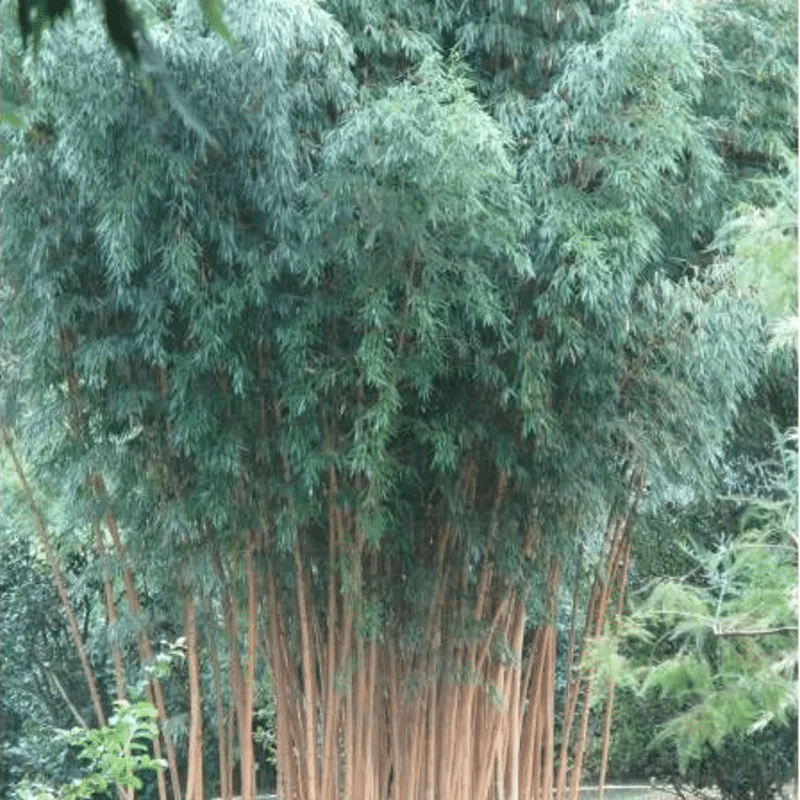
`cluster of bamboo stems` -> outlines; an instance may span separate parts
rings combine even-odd
[[[203,758],[203,699],[200,676],[201,652],[207,652],[213,678],[219,763],[219,792],[224,800],[238,794],[245,800],[256,797],[253,722],[257,663],[268,665],[275,696],[279,797],[283,800],[536,800],[576,799],[587,738],[594,676],[580,669],[584,644],[620,615],[630,553],[628,532],[635,505],[610,519],[603,558],[586,598],[577,579],[566,659],[567,675],[556,770],[556,633],[551,620],[528,630],[525,594],[505,583],[493,564],[490,546],[479,569],[477,591],[467,606],[446,596],[443,588],[460,580],[446,574],[449,548],[458,547],[458,534],[444,526],[436,532],[437,589],[429,600],[423,645],[409,648],[398,629],[362,633],[359,585],[343,587],[341,563],[347,557],[365,580],[385,567],[366,547],[355,518],[336,504],[336,473],[329,475],[327,586],[319,593],[299,536],[295,542],[293,592],[288,593],[276,574],[267,536],[251,534],[238,560],[229,565],[216,553],[213,566],[223,586],[224,632],[227,642],[229,691],[223,691],[223,673],[213,631],[200,640],[190,576],[184,576],[184,613],[189,705],[188,751],[181,765],[170,735],[164,693],[157,678],[151,680],[146,694],[159,710],[162,736],[154,741],[154,756],[167,760],[170,784],[159,774],[159,800],[202,800],[205,796]],[[95,678],[70,602],[56,554],[7,428],[2,435],[36,522],[81,663],[99,725],[107,722]],[[121,571],[129,614],[138,619],[140,602],[117,522],[111,512],[93,522],[94,543],[102,563],[109,564],[105,530]],[[560,564],[552,557],[546,586],[552,616],[559,590]],[[611,686],[603,722],[601,784],[605,773],[613,698]],[[112,626],[119,616],[108,566],[104,578],[107,618]],[[453,614],[468,614],[481,635],[454,635]],[[152,646],[143,626],[135,639],[141,664],[153,662]],[[124,698],[125,674],[120,649],[112,652],[118,696]],[[492,518],[501,513],[507,478],[499,475]],[[103,478],[91,475],[89,484],[108,508]],[[238,745],[238,787],[234,786],[234,726]],[[120,790],[120,800],[133,800],[133,792]]]
[[[490,558],[484,561],[470,614],[481,630],[480,636],[448,636],[456,628],[446,617],[453,603],[436,591],[430,600],[423,644],[412,649],[404,645],[402,632],[390,629],[358,635],[358,597],[349,597],[335,582],[337,560],[347,540],[367,574],[378,562],[363,554],[364,544],[354,521],[331,503],[328,534],[329,582],[324,615],[314,613],[312,576],[297,542],[295,552],[295,598],[282,597],[274,573],[269,573],[267,651],[276,697],[279,797],[301,800],[385,800],[400,798],[419,800],[485,800],[577,797],[589,719],[593,676],[578,669],[585,641],[602,633],[612,598],[617,598],[612,617],[620,614],[629,557],[628,528],[630,514],[614,517],[607,530],[604,568],[598,571],[590,588],[581,635],[571,626],[568,659],[572,667],[566,689],[558,771],[555,767],[555,697],[556,633],[552,623],[527,630],[525,598],[496,575]],[[457,546],[458,537],[443,527],[437,544],[437,587],[452,585],[445,574],[446,548]],[[558,593],[560,567],[553,557],[546,586],[552,612]],[[612,696],[604,714],[603,759],[607,758]],[[506,478],[499,476],[496,503],[500,507]],[[286,628],[285,619],[297,619],[296,637]],[[330,476],[333,496],[337,477]]]

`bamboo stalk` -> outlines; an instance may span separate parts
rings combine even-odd
[[[247,700],[248,690],[245,683],[245,676],[239,655],[239,611],[236,595],[236,589],[226,572],[219,552],[213,547],[211,559],[212,567],[222,587],[222,598],[229,655],[229,675],[232,703],[235,714],[237,735],[240,745],[240,767],[241,765],[241,753],[245,742],[251,739],[251,723],[252,715],[248,713]],[[242,770],[240,784],[248,780]],[[232,572],[236,572],[235,567]]]
[[[278,600],[273,567],[269,567],[267,581],[268,605],[268,629],[269,643],[268,652],[270,661],[276,708],[277,768],[280,797],[290,799],[294,797],[294,787],[289,785],[291,760],[288,724],[288,698],[283,670],[278,628]]]
[[[608,696],[604,716],[598,791],[599,800],[603,800],[605,792],[605,787],[612,717],[616,684],[611,679],[608,691]],[[620,579],[617,588],[617,603],[614,616],[614,629],[618,631],[622,613],[631,553],[630,542],[626,537],[622,557],[623,561]]]
[[[570,618],[570,628],[565,665],[567,676],[567,682],[564,706],[564,720],[562,724],[562,736],[560,746],[558,775],[556,781],[556,800],[563,800],[566,783],[566,775],[568,763],[567,757],[572,727],[576,711],[580,685],[582,677],[574,661],[574,653],[576,642],[577,608],[580,591],[580,563],[575,574],[571,604]],[[585,638],[590,626],[598,588],[598,580],[596,576],[591,588],[589,595],[581,640]]]
[[[540,717],[539,710],[539,697],[540,677],[543,667],[541,655],[544,636],[544,630],[540,625],[535,632],[527,662],[525,673],[522,684],[526,691],[527,701],[527,709],[523,721],[520,746],[522,754],[519,779],[520,789],[523,797],[530,798],[534,797],[534,787],[537,783],[539,771],[537,767],[538,757],[538,733]],[[537,668],[534,673],[533,666],[536,662]]]
[[[222,686],[221,669],[218,652],[214,636],[210,635],[208,639],[209,658],[215,694],[216,732],[218,741],[219,781],[219,794],[220,800],[232,800],[232,766],[231,756],[232,748],[229,747],[226,722],[231,719],[231,715],[225,713],[225,707],[224,694]],[[206,616],[211,619],[210,607],[207,601],[206,608]]]
[[[327,646],[326,663],[324,672],[325,680],[323,697],[324,725],[322,752],[322,768],[323,772],[321,792],[321,800],[334,800],[335,775],[338,770],[338,761],[335,737],[338,716],[339,700],[335,685],[336,661],[336,632],[337,621],[336,576],[337,572],[336,561],[337,549],[340,538],[341,519],[338,513],[336,496],[338,490],[335,471],[332,466],[329,472],[328,501],[328,570],[327,625]]]
[[[492,778],[497,779],[497,764],[502,755],[501,751],[509,697],[507,681],[507,671],[501,663],[496,663],[492,671],[493,676],[489,684],[494,686],[500,695],[502,703],[501,712],[492,707],[490,715],[492,734],[489,739],[491,743],[481,760],[481,770],[478,782],[477,798],[488,798],[491,785]],[[501,634],[506,640],[509,632],[510,618],[509,613],[504,613],[504,617]],[[507,607],[508,593],[502,606]],[[484,702],[488,705],[489,701],[487,697]]]
[[[461,781],[463,797],[469,800],[473,793],[473,786],[474,766],[478,759],[477,752],[478,744],[472,733],[476,728],[479,713],[476,682],[480,679],[476,672],[477,660],[476,645],[464,645],[462,657],[467,681],[461,692],[462,723],[461,729],[467,731],[467,735],[459,738],[457,745],[457,756],[455,762],[455,770]]]
[[[70,425],[73,436],[79,440],[83,434],[83,419],[78,378],[74,370],[70,369],[67,373],[67,391],[71,402]],[[59,342],[63,355],[70,359],[75,343],[75,337],[70,329],[62,328]],[[175,800],[180,800],[180,783],[178,779],[175,754],[167,741],[170,773],[173,781],[173,789]],[[159,800],[166,800],[167,795],[166,782],[163,773],[159,770],[156,774],[158,789]],[[102,499],[107,499],[102,478],[96,477],[89,477],[87,482],[101,492]],[[153,740],[153,753],[156,758],[161,759],[161,742],[157,736]],[[161,719],[167,719],[162,696],[161,703],[157,705],[160,714],[164,712]],[[149,686],[144,692],[148,702],[153,703],[153,696]],[[113,535],[118,532],[109,526],[116,547],[117,541]],[[124,572],[127,587],[128,570]],[[114,522],[113,518],[109,513],[108,517]],[[131,614],[135,616],[135,612],[131,608]]]
[[[18,479],[24,495],[35,521],[38,534],[47,559],[60,601],[66,617],[69,631],[80,662],[98,724],[102,726],[106,726],[106,719],[93,671],[90,665],[83,641],[67,590],[63,574],[41,513],[25,474],[23,467],[17,455],[10,432],[4,422],[0,422],[0,429],[4,444],[11,458]]]
[[[395,787],[402,787],[406,786],[408,779],[406,748],[401,748],[401,725],[400,690],[397,661],[397,653],[394,647],[390,647],[387,652],[388,662],[388,685],[387,689],[388,701],[388,709],[390,733],[390,748]]]
[[[88,730],[89,726],[69,697],[66,691],[54,672],[48,670],[47,677],[55,687],[69,709],[78,725],[83,729]]]
[[[369,641],[367,648],[366,681],[366,720],[363,745],[364,761],[362,774],[365,781],[363,793],[364,800],[369,800],[376,797],[375,777],[377,770],[375,743],[376,730],[375,719],[376,714],[377,674],[377,642],[374,631],[372,637]]]
[[[255,760],[253,747],[252,728],[253,717],[255,673],[257,653],[257,626],[256,621],[257,611],[256,576],[254,556],[254,544],[252,534],[245,547],[245,565],[247,592],[246,659],[241,705],[242,710],[240,726],[240,752],[241,794],[242,800],[255,800],[256,791],[255,778]]]
[[[375,715],[371,728],[371,739],[370,743],[374,788],[373,796],[378,800],[386,800],[388,793],[388,784],[390,761],[391,755],[388,749],[388,736],[386,714],[386,689],[384,677],[386,671],[385,656],[385,649],[382,644],[376,642],[376,653],[373,706]]]
[[[466,766],[470,774],[469,779],[469,784],[472,789],[471,797],[477,798],[477,788],[482,772],[482,763],[484,759],[484,751],[489,745],[487,733],[489,726],[486,716],[486,698],[481,694],[475,697],[474,704],[473,725],[469,739],[472,743],[470,760]]]
[[[288,638],[282,624],[281,603],[278,593],[274,571],[270,565],[268,576],[268,593],[270,609],[270,626],[273,633],[273,644],[272,648],[275,678],[275,684],[281,691],[277,694],[280,704],[277,710],[283,722],[281,726],[284,735],[279,737],[279,752],[284,751],[279,761],[285,771],[287,779],[287,797],[299,800],[306,800],[310,797],[302,760],[302,751],[304,739],[303,724],[302,694],[300,690],[298,671],[294,659],[288,652]]]
[[[410,738],[410,762],[408,796],[412,798],[417,798],[424,785],[425,767],[425,749],[422,745],[425,733],[425,714],[427,709],[422,690],[418,690],[418,695],[412,699],[412,712],[409,716],[407,725]]]
[[[515,618],[512,624],[512,651],[515,660],[509,675],[510,688],[509,707],[509,739],[508,770],[506,782],[509,787],[511,800],[519,800],[520,743],[522,727],[523,704],[521,694],[522,660],[522,650],[524,634],[525,616],[525,610],[523,602],[517,597]]]
[[[364,707],[366,702],[367,680],[363,640],[357,630],[355,634],[356,648],[356,664],[354,676],[354,690],[347,699],[353,707],[354,729],[351,745],[353,765],[353,799],[362,797],[365,768],[364,735],[365,721]]]
[[[161,734],[164,739],[174,800],[181,800],[181,792],[177,758],[173,741],[165,730],[168,720],[166,704],[159,679],[152,676],[145,690],[146,699],[157,707],[161,724]],[[106,526],[109,531],[115,551],[122,567],[123,581],[129,613],[138,622],[140,605],[132,572],[128,564],[126,552],[115,517],[112,513],[108,512],[105,517]],[[140,661],[144,664],[152,663],[154,659],[150,641],[143,628],[139,626],[137,632],[137,647]],[[93,476],[91,482],[102,500],[107,503],[108,496],[102,476]],[[158,771],[157,778],[160,800],[165,800],[167,796],[165,778],[162,771]],[[156,736],[153,741],[154,755],[159,760],[162,756],[160,739]]]
[[[429,672],[428,681],[430,682],[427,691],[427,703],[426,726],[425,730],[427,749],[425,759],[425,797],[429,800],[436,800],[436,786],[437,732],[437,717],[438,687],[436,677]]]
[[[186,650],[189,680],[190,724],[188,739],[188,759],[185,800],[204,800],[203,779],[203,733],[202,704],[195,609],[195,604],[188,592],[184,601],[184,610],[186,633]]]
[[[599,595],[593,610],[593,626],[592,635],[596,637],[601,634],[607,611],[610,585],[614,581],[619,559],[619,551],[622,545],[627,524],[620,517],[616,517],[610,539],[608,562],[605,581],[598,575],[595,582],[599,587]],[[587,677],[584,693],[584,703],[581,715],[573,771],[570,788],[570,800],[577,800],[584,752],[588,729],[588,724],[591,698],[595,677],[592,669]],[[582,660],[587,638],[585,636],[581,648],[581,660]]]
[[[513,718],[512,700],[513,692],[514,667],[503,660],[500,664],[500,679],[497,683],[501,693],[502,705],[499,722],[501,730],[495,765],[495,772],[498,797],[504,798],[508,796],[506,788],[507,782],[509,753],[511,740],[511,726]],[[515,593],[513,589],[508,592],[513,599],[509,603],[509,608],[502,640],[507,646],[512,643],[511,648],[513,653],[513,629],[515,618],[514,610],[512,606]]]
[[[545,672],[543,678],[543,690],[545,702],[543,725],[543,733],[544,737],[542,757],[543,780],[540,793],[543,800],[552,800],[553,794],[554,766],[555,704],[555,674],[557,653],[556,632],[554,624],[548,624],[545,628],[545,639],[543,645],[543,659],[545,663]],[[561,564],[556,556],[552,554],[548,584],[549,606],[547,610],[550,619],[556,618],[558,607],[558,588],[561,577]]]
[[[310,608],[308,586],[308,575],[301,558],[299,540],[296,536],[293,550],[296,575],[296,598],[299,622],[300,640],[300,651],[303,676],[303,690],[305,737],[303,758],[305,763],[307,785],[310,799],[316,797],[319,790],[318,784],[316,736],[317,704],[317,691],[312,639],[310,627]]]
[[[118,619],[117,608],[111,584],[107,553],[99,521],[95,517],[92,522],[92,526],[96,550],[103,567],[103,586],[107,620],[110,630],[117,625]],[[111,644],[112,660],[114,667],[116,693],[118,701],[124,701],[126,697],[125,677],[121,654],[117,641],[114,639]]]
[[[548,635],[544,655],[546,662],[546,671],[544,677],[545,696],[546,700],[544,723],[545,740],[544,745],[543,765],[544,779],[541,792],[542,800],[551,800],[552,796],[554,746],[554,726],[555,708],[554,697],[556,654],[556,635],[554,627],[549,626],[546,631]]]
[[[554,709],[556,642],[555,627],[547,626],[544,632],[542,647],[542,668],[540,694],[538,702],[540,721],[539,742],[537,756],[537,762],[540,766],[540,774],[537,788],[541,796],[547,800],[551,799],[554,777]]]
[[[112,589],[106,549],[99,521],[95,516],[92,521],[92,526],[97,554],[103,566],[103,583],[107,622],[111,630],[115,629],[118,619],[116,604]],[[111,645],[112,662],[114,666],[115,684],[117,699],[120,703],[126,700],[126,690],[124,670],[121,653],[117,640],[114,635]],[[117,791],[122,800],[133,800],[135,793],[133,787],[126,788],[118,787]],[[130,756],[130,749],[126,747],[125,755]]]
[[[459,687],[451,681],[442,687],[441,692],[443,696],[441,704],[441,720],[439,725],[440,745],[439,750],[440,754],[438,774],[438,796],[446,796],[448,784],[452,781],[454,774],[454,756],[456,744],[458,722],[457,718]],[[458,667],[456,659],[453,658],[453,667],[457,674]]]
[[[345,751],[343,755],[344,761],[344,795],[349,798],[354,797],[354,757],[353,748],[355,737],[355,729],[354,712],[352,696],[353,686],[352,640],[353,636],[353,612],[351,599],[345,598],[345,605],[344,626],[340,656],[340,671],[343,683],[346,677],[347,685],[347,696],[343,699],[344,711],[344,718],[343,735]]]

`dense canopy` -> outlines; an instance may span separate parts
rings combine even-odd
[[[276,692],[277,759],[283,790],[302,798],[424,796],[483,798],[497,781],[527,797],[553,785],[555,629],[560,578],[579,574],[578,557],[609,565],[608,586],[619,582],[637,498],[675,482],[700,480],[717,458],[739,401],[755,383],[766,339],[758,307],[708,246],[738,201],[772,202],[759,177],[780,174],[796,142],[793,8],[777,2],[421,3],[272,0],[227,3],[224,15],[236,47],[209,31],[193,0],[179,0],[144,20],[160,73],[147,79],[126,69],[100,33],[96,11],[76,2],[72,20],[45,33],[28,81],[35,98],[27,129],[12,133],[0,171],[0,298],[2,425],[55,493],[74,502],[74,517],[62,533],[95,548],[101,521],[132,581],[180,602],[165,628],[189,640],[189,703],[212,694],[211,676],[200,689],[198,651],[224,646],[241,751],[242,795],[252,796],[253,680],[269,672]],[[201,707],[191,704],[186,796],[202,796]],[[164,633],[148,605],[130,607],[137,628],[153,638]],[[458,743],[451,725],[462,713],[473,739]],[[602,625],[609,589],[592,611]]]

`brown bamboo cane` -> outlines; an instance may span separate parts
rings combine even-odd
[[[563,800],[566,783],[570,738],[578,701],[581,676],[575,661],[575,656],[578,600],[580,596],[582,566],[580,559],[575,572],[570,612],[570,628],[565,662],[566,684],[563,719],[559,752],[559,767],[556,779],[556,800]],[[588,632],[598,589],[596,576],[589,593],[581,638],[585,637]]]
[[[301,703],[302,699],[296,665],[288,650],[288,636],[282,625],[281,601],[277,589],[277,580],[271,564],[268,569],[268,596],[271,639],[270,653],[273,665],[273,678],[276,689],[276,715],[278,726],[278,753],[279,773],[285,792],[285,796],[294,800],[308,800],[308,788],[305,781],[305,770],[300,759],[304,739]]]
[[[92,521],[92,526],[97,554],[102,565],[104,596],[107,622],[111,632],[115,628],[118,618],[116,603],[112,589],[107,553],[102,535],[101,527],[98,519],[94,517]],[[126,701],[126,690],[124,669],[121,652],[115,634],[112,633],[111,653],[114,670],[116,692],[118,703]],[[119,797],[128,800],[134,800],[134,791],[133,787],[126,788],[118,787]],[[130,756],[129,747],[125,752],[125,756]]]
[[[168,721],[166,706],[158,678],[152,677],[145,690],[146,699],[155,705],[159,713],[160,724],[160,736],[163,736],[167,753],[167,760],[173,793],[173,800],[181,800],[181,790],[176,755],[173,742],[166,732]],[[109,511],[106,515],[106,523],[122,566],[124,582],[129,611],[134,619],[138,618],[140,608],[132,573],[127,562],[115,516]],[[72,407],[70,424],[74,435],[79,439],[83,434],[83,418],[78,378],[74,370],[67,370],[68,392]],[[145,665],[153,662],[153,654],[149,640],[140,627],[137,637],[137,645],[140,661]],[[94,488],[103,503],[110,505],[107,491],[102,476],[95,475],[88,478],[89,484]],[[70,359],[74,344],[74,337],[69,330],[63,329],[60,341],[62,351],[66,357]],[[157,774],[157,783],[160,800],[165,800],[167,795],[164,774],[160,770]],[[162,367],[159,371],[159,388],[162,394],[166,391],[167,383],[166,371]],[[154,756],[158,759],[162,757],[160,737],[155,737],[153,741]]]
[[[118,616],[116,602],[111,584],[111,579],[108,561],[108,556],[99,521],[96,517],[92,521],[92,527],[97,555],[102,565],[104,597],[107,621],[110,629],[114,629],[118,622]],[[124,669],[121,652],[115,637],[111,644],[112,660],[114,670],[117,699],[121,702],[126,700],[126,690]]]
[[[268,628],[269,645],[267,651],[270,662],[273,687],[275,695],[276,713],[277,763],[278,791],[281,797],[293,799],[295,795],[294,786],[291,782],[290,774],[291,762],[291,744],[288,723],[289,712],[288,705],[289,700],[283,669],[279,631],[279,603],[275,580],[274,571],[270,565],[267,578]]]
[[[425,782],[425,757],[426,751],[423,745],[425,735],[427,706],[424,693],[421,689],[414,689],[416,695],[411,701],[409,718],[407,723],[411,742],[410,751],[409,797],[418,798],[424,790]],[[413,674],[409,668],[407,674]]]
[[[442,700],[441,705],[441,717],[439,726],[440,750],[438,777],[438,796],[445,796],[449,787],[452,787],[454,776],[454,760],[456,741],[460,733],[458,729],[458,711],[459,687],[454,683],[457,679],[458,665],[456,656],[452,656],[450,662],[456,676],[441,687]]]
[[[472,716],[473,725],[469,739],[472,744],[471,751],[471,757],[466,767],[469,772],[470,797],[477,798],[477,789],[482,773],[482,765],[484,758],[484,750],[489,747],[488,732],[489,723],[486,713],[487,700],[482,691],[480,694],[476,694],[473,705],[474,711]]]
[[[598,784],[598,794],[599,800],[603,800],[605,792],[605,785],[609,750],[612,716],[613,712],[615,691],[616,684],[612,679],[609,684],[608,693],[604,715],[600,765],[600,774]],[[626,536],[622,557],[622,567],[619,581],[617,585],[617,603],[614,614],[614,633],[618,631],[622,613],[629,569],[631,550],[630,540]]]
[[[336,669],[336,645],[338,605],[337,600],[337,566],[336,561],[340,536],[341,520],[337,506],[338,500],[337,496],[338,486],[335,469],[331,467],[328,477],[328,558],[327,635],[327,649],[323,700],[324,718],[324,726],[322,750],[322,767],[323,773],[321,793],[321,800],[337,800],[334,796],[335,779],[339,762],[336,744],[336,738],[339,704],[339,696],[335,687]]]
[[[166,731],[169,720],[164,696],[160,680],[153,675],[145,688],[145,696],[148,701],[156,706],[159,714],[160,726],[160,735],[164,740],[174,800],[180,800],[181,794],[177,756],[172,739]],[[132,570],[129,565],[126,552],[115,516],[109,511],[104,518],[122,570],[125,592],[129,613],[138,622],[140,611],[140,604]],[[137,649],[140,661],[144,664],[153,663],[154,655],[150,641],[144,629],[140,625],[137,629]],[[90,481],[102,502],[108,505],[109,499],[105,484],[101,476],[95,474]],[[157,778],[160,799],[166,798],[166,784],[163,772],[158,771]],[[160,736],[153,739],[154,756],[159,760],[162,756]]]
[[[38,535],[46,556],[61,604],[67,619],[68,629],[78,656],[90,696],[97,721],[102,726],[106,726],[106,719],[93,671],[90,665],[85,647],[66,587],[65,580],[42,515],[29,484],[22,465],[17,455],[10,432],[4,423],[0,420],[0,428],[5,446],[10,456],[24,496],[34,518]]]
[[[232,800],[232,771],[233,767],[231,758],[232,748],[229,747],[227,729],[227,723],[232,717],[231,713],[226,713],[224,693],[222,683],[220,659],[215,639],[213,632],[208,638],[208,651],[215,696],[215,721],[218,744],[219,790],[219,800]],[[208,620],[212,618],[210,603],[206,597],[206,616]]]
[[[616,517],[613,526],[613,531],[608,549],[606,577],[598,576],[599,584],[599,596],[595,605],[592,623],[592,634],[595,638],[601,634],[607,610],[610,583],[613,582],[626,527],[626,522],[620,517]],[[591,698],[595,677],[594,670],[590,670],[586,680],[584,691],[584,703],[581,716],[570,786],[570,800],[577,800],[583,763],[583,756],[588,733],[588,727]],[[588,637],[584,637],[581,648],[581,662],[582,662]]]
[[[513,602],[513,614],[510,631],[510,643],[512,663],[509,668],[508,733],[506,746],[504,784],[508,789],[508,797],[520,798],[520,749],[522,729],[523,700],[522,693],[522,649],[524,636],[525,614],[524,602],[519,596],[515,596]]]
[[[363,743],[364,762],[363,767],[364,784],[363,793],[364,800],[377,797],[377,783],[376,779],[378,768],[376,759],[378,755],[375,750],[376,724],[377,664],[377,643],[376,632],[374,632],[367,645],[366,664],[366,702],[365,706],[366,716]]]
[[[398,672],[398,655],[395,647],[390,646],[387,653],[388,665],[388,684],[387,688],[388,702],[388,712],[390,724],[390,745],[392,768],[394,775],[394,788],[395,794],[398,787],[406,787],[408,779],[407,754],[409,749],[401,744],[401,730],[405,734],[405,724],[401,718],[400,679]]]
[[[527,708],[523,721],[521,736],[521,750],[522,754],[519,779],[521,796],[527,798],[535,797],[533,792],[539,776],[539,771],[537,767],[538,753],[537,747],[540,716],[538,708],[540,691],[540,674],[543,670],[541,654],[544,637],[544,628],[538,625],[531,643],[524,676],[522,681],[527,703]],[[532,669],[535,662],[538,669]]]
[[[247,599],[246,616],[246,645],[244,678],[242,690],[242,719],[239,727],[240,733],[240,754],[241,794],[242,800],[255,800],[256,793],[255,774],[255,760],[252,735],[254,707],[255,675],[258,643],[257,618],[257,580],[254,553],[254,535],[251,531],[244,549]]]
[[[391,761],[391,754],[389,750],[389,736],[387,712],[388,707],[385,675],[387,674],[386,647],[384,642],[378,642],[376,651],[375,684],[375,719],[373,724],[371,748],[373,753],[375,792],[375,800],[387,800],[388,796]]]
[[[546,782],[551,792],[553,777],[552,747],[553,737],[553,704],[554,682],[548,671],[550,660],[550,650],[554,645],[551,641],[552,625],[540,624],[537,628],[528,659],[528,664],[522,686],[527,694],[527,712],[524,719],[522,740],[524,744],[522,751],[527,754],[522,760],[522,773],[520,779],[520,790],[524,798],[543,797],[551,800],[551,795],[543,792],[543,786]],[[546,611],[551,617],[555,612],[559,571],[558,558],[552,556],[548,584],[549,606]],[[536,662],[536,671],[532,669]]]
[[[368,636],[366,659],[366,699],[365,710],[366,716],[363,747],[365,759],[364,772],[366,783],[364,790],[365,800],[370,800],[377,797],[378,786],[377,777],[379,771],[378,754],[375,748],[377,731],[378,675],[377,671],[378,657],[378,630],[370,630],[365,632]],[[377,575],[378,569],[378,553],[374,550],[367,559],[369,572],[373,577]]]
[[[211,548],[211,564],[221,586],[224,617],[229,656],[229,676],[232,702],[236,720],[237,737],[240,743],[240,750],[244,741],[251,737],[251,732],[246,703],[247,689],[239,651],[239,608],[236,595],[237,590],[224,565],[220,554],[216,547]],[[230,574],[236,574],[236,564]]]
[[[509,764],[512,738],[512,729],[514,721],[514,709],[512,703],[514,699],[514,690],[515,666],[512,660],[509,664],[507,660],[508,656],[505,656],[501,663],[502,684],[498,684],[503,704],[501,720],[502,732],[496,758],[495,773],[495,780],[499,797],[508,797]],[[513,635],[516,618],[516,593],[512,588],[507,623],[503,638],[504,646],[510,649],[513,658]]]
[[[545,700],[544,719],[543,781],[541,788],[541,797],[545,800],[552,800],[554,772],[555,701],[556,637],[555,626],[551,623],[546,626],[546,637],[544,653],[546,672],[544,676],[544,696]],[[549,607],[547,611],[551,620],[556,617],[558,609],[558,589],[561,577],[561,565],[557,556],[552,554],[548,584]]]
[[[204,800],[203,775],[203,717],[197,630],[196,624],[195,603],[187,590],[184,601],[184,610],[186,637],[186,651],[189,680],[190,723],[188,737],[188,761],[185,794],[186,800]]]
[[[346,681],[347,693],[343,699],[344,713],[343,736],[345,750],[343,754],[344,764],[344,797],[354,797],[354,755],[352,748],[355,737],[355,728],[353,696],[354,669],[352,649],[352,642],[354,637],[352,599],[345,597],[344,626],[340,656],[340,671],[342,683]]]
[[[583,627],[580,637],[576,637],[577,604],[580,586],[580,569],[576,571],[572,600],[570,630],[566,663],[567,677],[567,688],[564,707],[564,718],[560,748],[559,770],[556,784],[557,800],[562,800],[566,786],[567,756],[572,726],[574,722],[583,676],[580,669],[583,651],[582,647],[594,624],[596,607],[602,594],[602,581],[599,572],[595,572],[585,609]],[[611,523],[615,519],[612,514],[609,519],[607,529],[611,529]],[[575,658],[576,643],[579,657]]]
[[[357,631],[355,635],[356,651],[356,657],[354,675],[354,690],[350,698],[353,708],[354,727],[351,748],[351,755],[353,762],[353,800],[362,800],[365,775],[365,755],[363,747],[364,743],[365,713],[367,672],[366,668],[364,643],[361,634]]]
[[[489,746],[483,750],[480,766],[480,773],[477,784],[476,799],[488,798],[492,780],[496,779],[497,763],[500,757],[508,706],[508,688],[506,684],[506,670],[500,662],[490,663],[487,668],[491,678],[486,682],[499,693],[501,702],[501,712],[493,707],[488,715],[490,722],[491,734],[488,738]],[[509,613],[504,613],[500,635],[507,639],[509,623]],[[484,701],[488,705],[491,701],[486,697]],[[507,594],[505,600],[510,599]]]
[[[489,663],[488,657],[492,641],[504,617],[510,596],[507,594],[498,606],[487,630],[479,652],[477,642],[467,645],[466,661],[471,674],[464,691],[463,707],[470,724],[467,730],[473,729],[472,736],[465,737],[466,742],[462,742],[458,773],[463,775],[465,797],[471,798],[481,776],[484,762],[491,757],[491,738],[481,729],[492,721],[487,709],[487,701],[483,689],[479,692],[479,683],[484,682]]]
[[[617,602],[613,623],[615,632],[618,630],[622,614],[631,555],[631,549],[630,530],[640,501],[643,494],[643,480],[642,473],[637,470],[631,475],[631,497],[629,503],[629,508],[625,516],[621,536],[621,570],[620,577],[617,587]],[[605,792],[605,784],[615,692],[615,684],[612,679],[609,686],[604,717],[600,765],[599,790],[599,799],[603,800]]]
[[[549,626],[547,630],[548,636],[547,646],[545,650],[546,665],[545,682],[546,701],[544,717],[546,721],[543,762],[543,768],[544,780],[542,785],[541,796],[544,800],[551,800],[553,788],[554,766],[554,734],[555,702],[554,696],[556,657],[556,634],[554,626]]]

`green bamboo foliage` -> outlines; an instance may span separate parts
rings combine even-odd
[[[492,4],[484,15],[467,3],[330,3],[228,3],[224,13],[237,47],[205,31],[193,0],[186,0],[147,31],[169,81],[126,74],[87,13],[44,37],[35,70],[37,122],[14,139],[0,171],[0,234],[3,419],[18,434],[25,456],[59,473],[65,492],[120,527],[136,578],[173,586],[191,651],[189,800],[203,792],[198,756],[203,698],[220,746],[220,785],[229,793],[234,719],[245,795],[255,792],[252,731],[254,681],[269,670],[276,689],[277,758],[286,797],[488,797],[498,786],[520,796],[548,796],[556,777],[554,729],[555,602],[562,573],[572,576],[578,539],[610,569],[592,585],[584,628],[601,628],[625,582],[619,567],[645,479],[655,491],[677,473],[687,480],[713,462],[739,400],[755,379],[764,337],[756,309],[702,253],[724,212],[734,176],[708,117],[708,70],[727,62],[699,4]],[[228,662],[202,679],[195,650]],[[86,476],[103,476],[107,492],[87,497]],[[468,733],[462,742],[448,733],[461,718]]]

